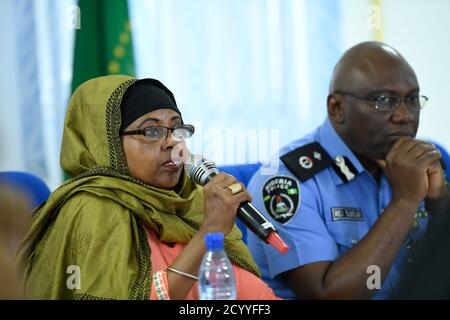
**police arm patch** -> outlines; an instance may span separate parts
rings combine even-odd
[[[262,196],[266,211],[274,220],[281,224],[287,223],[295,215],[300,204],[300,189],[296,180],[287,176],[274,176],[265,183],[262,189]]]

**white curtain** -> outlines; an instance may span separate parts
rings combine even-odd
[[[75,0],[1,0],[0,11],[2,49],[0,55],[0,67],[4,71],[0,84],[0,126],[2,142],[0,146],[0,170],[18,170],[31,172],[41,177],[54,189],[62,180],[62,174],[59,165],[59,153],[64,114],[70,90],[74,29],[73,25]]]
[[[217,162],[230,164],[260,161],[276,151],[281,146],[307,133],[322,122],[326,113],[326,97],[332,68],[341,53],[340,42],[340,1],[330,0],[130,0],[130,5],[138,76],[157,78],[167,85],[174,93],[185,120],[194,124],[198,128],[191,145],[194,151],[205,154]]]

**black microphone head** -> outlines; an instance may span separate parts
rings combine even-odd
[[[194,155],[190,155],[185,162],[184,169],[186,173],[191,179],[194,182],[203,186],[210,181],[213,177],[219,173],[219,171],[215,163],[200,156]]]

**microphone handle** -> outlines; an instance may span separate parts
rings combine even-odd
[[[268,242],[267,239],[272,232],[276,231],[272,224],[265,219],[260,213],[250,202],[245,202],[241,204],[238,210],[237,216],[245,225],[248,228],[263,241]]]
[[[248,202],[243,202],[240,206],[237,213],[237,217],[241,220],[243,224],[262,240],[266,242],[268,237],[272,232],[276,231],[272,224],[265,219],[261,214],[252,204]],[[205,184],[212,180],[213,177],[217,175],[215,172],[211,172],[205,179]]]

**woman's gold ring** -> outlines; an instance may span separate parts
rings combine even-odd
[[[232,194],[234,195],[240,192],[243,188],[241,184],[239,183],[235,183],[227,187],[230,191],[231,189]]]

